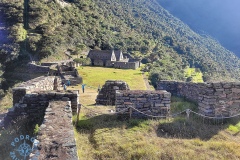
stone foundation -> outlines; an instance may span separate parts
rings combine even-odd
[[[156,116],[165,116],[169,113],[170,109],[170,103],[171,95],[169,92],[163,91],[154,91],[134,90],[130,90],[122,91],[118,90],[117,92],[116,90],[116,112],[122,111],[123,110],[129,107],[133,107],[142,112],[149,115]],[[135,116],[140,117],[144,116],[144,115],[134,110],[132,110],[132,115]],[[126,112],[122,112],[125,114],[129,114],[129,110],[124,111]]]
[[[240,82],[227,82],[205,83],[190,83],[170,81],[160,81],[157,86],[158,91],[159,90],[166,90],[168,91],[174,95],[185,97],[189,100],[194,101],[198,103],[199,111],[200,113],[205,115],[208,116],[217,117],[221,117],[225,116],[228,117],[240,113]]]
[[[106,81],[104,85],[102,87],[98,95],[97,94],[96,104],[107,105],[115,105],[116,93],[117,90],[130,90],[128,84],[126,82],[118,80],[114,81],[115,80],[109,80],[107,81]]]

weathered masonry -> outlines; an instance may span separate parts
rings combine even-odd
[[[67,101],[54,101],[50,102],[45,112],[43,123],[40,128],[40,130],[38,133],[37,140],[40,141],[41,148],[37,147],[30,156],[33,160],[36,156],[37,159],[49,159],[50,157],[56,159],[76,160],[78,159],[77,155],[76,144],[74,137],[74,133],[72,123],[72,119],[71,102]]]
[[[126,82],[118,80],[107,80],[103,86],[102,87],[98,95],[97,94],[96,104],[109,105],[115,105],[116,94],[116,90],[130,90],[128,84]]]
[[[8,112],[4,119],[4,126],[6,127],[19,117],[23,116],[27,117],[28,124],[34,125],[36,124],[40,125],[39,139],[40,141],[40,148],[45,149],[39,151],[40,153],[45,152],[40,156],[46,156],[43,159],[52,155],[59,157],[63,157],[67,159],[77,160],[76,148],[75,141],[73,133],[73,127],[71,122],[71,118],[72,112],[76,112],[79,101],[79,91],[66,91],[60,90],[61,79],[59,77],[51,76],[43,76],[23,83],[17,87],[13,88],[13,102],[14,106]],[[54,139],[51,135],[59,135],[55,138],[61,137],[64,139]],[[55,152],[52,154],[51,147],[55,148]],[[65,152],[64,156],[60,156]]]
[[[157,87],[158,90],[166,90],[174,95],[185,97],[190,100],[194,101],[198,103],[199,111],[202,115],[203,114],[207,116],[218,117],[227,117],[235,115],[239,113],[240,113],[240,82],[227,82],[205,83],[190,83],[171,81],[159,81]]]
[[[133,107],[138,110],[132,110],[132,115],[138,117],[144,117],[145,115],[160,116],[165,116],[169,114],[170,108],[170,103],[171,95],[169,92],[165,91],[155,91],[135,90],[117,90],[116,93],[116,112],[119,112],[125,109],[131,107]],[[129,113],[130,110],[127,110],[122,113]]]

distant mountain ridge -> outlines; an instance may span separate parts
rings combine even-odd
[[[88,47],[96,49],[121,49],[124,53],[129,52],[131,55],[142,58],[144,63],[146,63],[145,70],[150,72],[150,78],[152,81],[164,79],[169,79],[184,80],[184,68],[187,66],[199,68],[203,74],[205,81],[234,80],[240,80],[240,61],[233,53],[227,50],[214,40],[206,35],[200,35],[193,31],[181,21],[173,16],[166,10],[160,6],[158,2],[154,0],[117,0],[113,1],[109,0],[72,0],[64,1],[68,4],[63,6],[54,0],[42,1],[29,1],[27,17],[24,18],[23,13],[24,7],[23,2],[14,3],[6,0],[1,0],[1,5],[8,18],[8,23],[13,25],[10,29],[12,38],[14,37],[16,43],[20,44],[21,52],[25,52],[25,50],[40,59],[50,56],[56,57],[61,53],[70,50],[74,53],[79,53],[84,47]],[[23,26],[24,19],[28,19],[28,28]]]

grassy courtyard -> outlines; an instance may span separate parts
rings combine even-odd
[[[140,68],[136,69],[138,70],[126,69],[121,69],[109,68],[99,67],[81,66],[83,67],[79,67],[78,70],[79,74],[83,77],[83,83],[87,84],[89,86],[98,87],[98,85],[102,86],[105,82],[107,80],[122,80],[126,82],[129,86],[131,90],[135,90],[139,89],[142,90],[146,90],[146,88]]]
[[[98,106],[94,105],[97,93],[95,88],[87,88],[85,93],[80,93],[80,101],[84,106],[81,110],[80,120],[75,129],[75,135],[77,143],[78,155],[80,159],[93,160],[99,159],[125,160],[132,159],[155,160],[163,159],[167,160],[172,159],[184,159],[182,160],[193,159],[240,159],[240,126],[239,119],[232,120],[228,122],[219,121],[217,124],[205,120],[192,114],[188,120],[184,113],[174,118],[162,119],[133,119],[123,118],[110,114],[110,110],[114,110],[114,106]],[[131,89],[145,89],[145,84],[141,79],[141,75],[139,71],[125,70],[96,67],[85,67],[77,69],[83,77],[85,83],[91,86],[96,86],[104,84],[104,81],[108,79],[119,79],[117,75],[121,75],[121,80],[126,80]],[[187,108],[196,109],[195,104],[187,102],[180,98],[172,97],[172,112],[178,112]],[[75,86],[71,89],[81,89],[80,86]],[[72,121],[76,122],[76,116],[74,116]]]

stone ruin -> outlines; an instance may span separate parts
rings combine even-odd
[[[233,116],[240,113],[240,82],[225,82],[203,83],[191,83],[171,81],[159,81],[157,87],[158,90],[166,90],[174,95],[175,95],[187,98],[187,99],[195,102],[198,103],[198,108],[200,113],[206,116],[217,117],[221,118],[222,117],[226,117]]]
[[[75,140],[73,132],[72,119],[71,121],[72,113],[76,113],[77,107],[79,103],[79,91],[77,90],[67,91],[59,90],[60,88],[61,81],[60,77],[50,76],[43,76],[23,83],[17,87],[13,88],[13,102],[14,106],[12,107],[4,118],[3,124],[6,129],[11,125],[16,125],[19,123],[18,118],[24,116],[27,121],[24,125],[33,130],[35,128],[29,127],[37,124],[41,127],[37,139],[40,141],[33,154],[29,155],[33,157],[39,156],[39,152],[42,159],[46,159],[52,156],[58,159],[60,158],[78,160]],[[32,134],[30,133],[20,133],[23,134]],[[53,151],[52,148],[56,148]]]
[[[109,80],[105,82],[105,83],[97,96],[96,103],[96,104],[107,105],[116,105],[116,112],[118,112],[130,107],[133,107],[137,109],[138,111],[132,109],[132,115],[138,117],[144,117],[144,115],[138,112],[139,111],[144,113],[149,115],[156,116],[166,116],[170,111],[170,103],[171,95],[169,92],[165,91],[158,91],[136,90],[130,90],[126,82],[118,80],[114,81],[115,80]],[[129,114],[129,109],[123,112],[121,113],[123,114]]]
[[[117,90],[130,90],[128,84],[126,82],[119,80],[107,80],[103,86],[102,87],[97,96],[96,103],[96,104],[105,105],[115,105],[116,93]]]
[[[36,159],[48,159],[48,157],[51,157],[55,159],[77,160],[78,159],[77,155],[76,144],[74,137],[74,134],[73,127],[71,119],[72,119],[71,102],[69,101],[51,101],[45,111],[45,115],[43,121],[44,123],[40,126],[40,130],[38,133],[37,139],[40,143],[41,149],[36,148],[30,156],[33,160],[36,156]],[[61,120],[59,120],[59,117],[61,117]]]
[[[118,112],[122,111],[127,108],[132,107],[133,107],[139,111],[132,109],[132,116],[139,117],[148,117],[145,115],[158,116],[164,116],[168,115],[170,111],[171,95],[170,93],[166,91],[162,91],[134,90],[120,90],[116,91],[116,112]],[[131,109],[129,109],[122,112],[120,113],[124,114],[129,114],[130,110]]]
[[[66,83],[67,80],[70,80],[71,85],[76,85],[82,83],[82,78],[78,73],[76,67],[78,67],[81,65],[71,60],[64,60],[66,61],[52,62],[41,63],[41,65],[36,64],[34,61],[30,63],[28,63],[28,71],[31,73],[44,73],[49,76],[59,76],[61,77],[63,82]]]
[[[71,85],[75,85],[83,83],[82,82],[82,78],[78,73],[77,69],[75,67],[73,62],[70,62],[65,65],[63,64],[61,65],[57,65],[58,72],[62,79],[62,82],[66,84],[67,80],[70,80]]]

